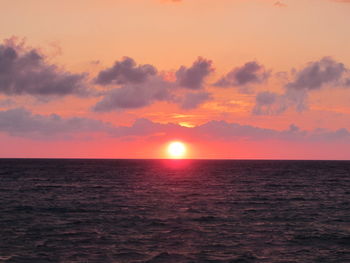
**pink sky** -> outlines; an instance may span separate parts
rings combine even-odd
[[[173,140],[180,140],[188,145],[188,158],[320,159],[350,159],[350,51],[350,2],[325,0],[271,0],[184,0],[180,1],[140,0],[8,1],[0,1],[0,102],[0,157],[111,158],[166,158],[166,145]]]

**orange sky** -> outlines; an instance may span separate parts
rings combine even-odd
[[[0,146],[0,157],[44,157],[153,158],[166,157],[164,149],[168,142],[175,139],[186,141],[191,149],[188,158],[264,158],[287,159],[349,159],[350,131],[350,51],[350,3],[328,0],[271,0],[186,0],[178,1],[146,0],[104,0],[48,1],[44,0],[12,1],[0,0]],[[29,58],[30,63],[25,62],[32,49],[42,56],[37,66],[34,58]],[[129,68],[120,69],[125,57],[129,57],[135,64]],[[10,61],[5,51],[12,47],[18,56]],[[103,71],[111,71],[108,80],[99,80]],[[146,119],[150,122],[133,128],[138,119]],[[207,128],[207,124],[214,121],[213,127]],[[168,128],[167,123],[175,124]],[[145,69],[146,64],[152,68]]]

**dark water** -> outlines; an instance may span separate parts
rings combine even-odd
[[[0,262],[239,262],[350,262],[350,162],[304,161],[192,161],[130,160],[0,160]]]

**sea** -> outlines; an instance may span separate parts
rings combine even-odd
[[[212,262],[224,263],[228,262],[247,263],[251,262],[286,263],[313,262],[350,262],[350,161],[288,161],[266,160],[93,160],[71,159],[0,159],[0,262],[147,262],[151,263]]]

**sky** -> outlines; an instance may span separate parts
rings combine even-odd
[[[0,158],[167,158],[166,145],[173,141],[183,141],[188,147],[187,158],[228,159],[350,159],[350,1],[346,0],[85,0],[28,0],[0,0]]]

